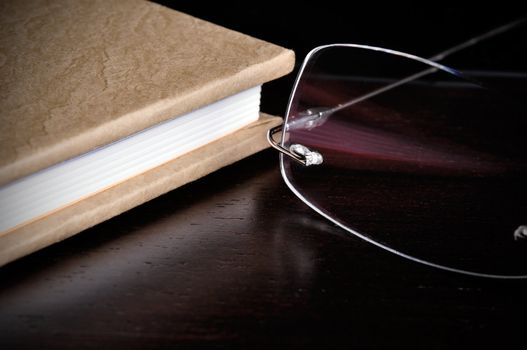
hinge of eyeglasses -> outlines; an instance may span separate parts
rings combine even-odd
[[[288,156],[304,166],[317,165],[322,164],[323,158],[321,154],[304,146],[300,144],[293,144],[287,149],[283,147],[277,142],[275,141],[273,136],[281,131],[284,125],[279,125],[268,130],[267,135],[267,139],[271,146],[283,154]]]

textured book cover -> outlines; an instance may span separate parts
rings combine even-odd
[[[101,1],[7,1],[0,3],[0,106],[2,110],[0,136],[0,185],[4,185],[48,167],[121,139],[144,129],[284,75],[292,70],[295,61],[292,51],[204,21],[153,3],[137,0],[105,0]],[[48,215],[0,234],[0,265],[74,234],[170,190],[244,157],[265,147],[264,135],[266,128],[278,122],[276,118],[262,116],[260,120],[245,128],[127,181]]]

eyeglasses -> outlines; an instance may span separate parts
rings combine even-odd
[[[272,146],[280,151],[280,165],[283,178],[294,194],[315,211],[350,233],[400,256],[434,267],[472,275],[501,278],[527,278],[527,118],[525,108],[506,96],[485,87],[455,70],[431,60],[400,52],[376,47],[347,44],[336,44],[317,47],[308,54],[298,74],[288,106],[284,125],[269,130],[268,139]],[[282,130],[282,142],[276,142],[273,136]]]

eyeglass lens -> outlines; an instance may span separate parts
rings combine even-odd
[[[286,157],[281,157],[282,174],[287,183],[299,197],[322,214],[349,231],[398,254],[438,267],[469,273],[496,276],[527,276],[527,178],[526,139],[527,121],[525,110],[513,99],[482,87],[453,73],[435,68],[428,63],[390,53],[361,48],[337,45],[314,52],[304,66],[291,99],[283,135],[283,146],[302,145],[321,154],[324,163],[305,167]]]

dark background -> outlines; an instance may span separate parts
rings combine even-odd
[[[477,278],[438,270],[403,259],[349,235],[316,215],[293,195],[280,178],[276,154],[269,150],[244,160],[158,198],[62,242],[0,268],[0,348],[131,349],[160,348],[424,348],[428,349],[477,348],[522,348],[524,343],[527,285],[525,280],[517,281]],[[169,7],[295,50],[298,66],[306,53],[316,45],[339,42],[371,44],[428,56],[522,15],[520,10],[502,2],[468,7],[431,2],[390,5],[374,2],[366,4],[320,1],[317,6],[261,1],[218,2],[164,1]],[[459,68],[511,70],[523,70],[524,40],[505,38],[453,58],[448,62]],[[262,110],[283,115],[294,78],[293,74],[264,86]]]
[[[203,19],[294,50],[297,58],[296,67],[300,66],[306,54],[316,46],[334,43],[352,43],[383,47],[410,53],[427,58],[481,34],[510,22],[523,18],[526,14],[518,3],[489,1],[472,4],[461,4],[457,2],[390,2],[324,1],[308,3],[281,1],[220,1],[207,4],[197,1],[161,1],[156,2]],[[448,58],[443,63],[457,69],[527,71],[527,42],[525,29],[521,28],[482,43]],[[262,110],[283,116],[296,71],[292,75],[270,84],[263,92]]]

